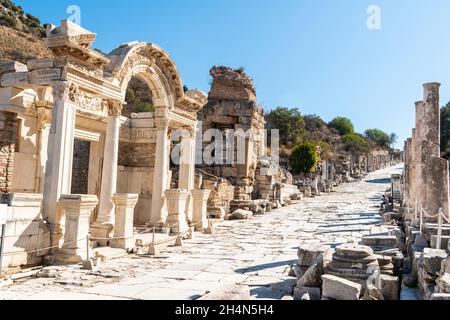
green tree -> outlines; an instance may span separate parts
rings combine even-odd
[[[365,139],[359,135],[352,133],[353,134],[348,134],[343,136],[342,139],[344,146],[345,151],[350,152],[354,154],[357,154],[366,153],[370,151],[370,149],[369,145]]]
[[[389,139],[389,145],[390,147],[394,147],[394,146],[397,142],[398,141],[398,137],[396,133],[391,133]]]
[[[383,131],[379,129],[369,129],[365,131],[365,136],[369,139],[373,141],[382,147],[389,147],[390,143],[390,136],[386,133]]]
[[[312,173],[317,164],[319,159],[318,154],[317,146],[309,142],[306,142],[296,147],[293,151],[290,157],[289,162],[293,172],[297,174],[304,173]]]
[[[292,108],[278,107],[269,113],[265,117],[267,123],[267,127],[270,136],[270,130],[275,129],[279,130],[280,141],[280,145],[287,146],[301,142],[306,132],[305,127],[305,122],[300,112],[297,108]]]
[[[342,135],[350,134],[354,133],[354,126],[350,119],[343,117],[335,117],[328,125],[328,126],[335,129]]]

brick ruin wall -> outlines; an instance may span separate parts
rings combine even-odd
[[[14,163],[14,155],[17,141],[18,131],[17,118],[15,114],[6,112],[0,112],[0,193],[10,193],[12,190],[13,169]]]

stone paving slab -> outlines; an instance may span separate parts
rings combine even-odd
[[[379,211],[382,194],[390,187],[389,183],[373,183],[369,181],[390,178],[391,174],[401,172],[401,166],[372,173],[363,181],[339,186],[335,192],[304,200],[291,206],[278,209],[261,216],[256,216],[244,221],[226,221],[216,227],[216,233],[212,235],[195,233],[193,240],[186,240],[183,247],[168,246],[160,249],[161,255],[157,258],[126,256],[110,260],[100,267],[103,272],[121,275],[117,278],[99,277],[77,268],[69,267],[60,274],[66,279],[81,282],[81,286],[57,284],[57,279],[29,279],[0,290],[0,299],[49,299],[54,300],[131,299],[182,300],[197,299],[208,291],[215,290],[230,284],[248,284],[255,299],[278,299],[283,296],[271,289],[289,280],[287,276],[290,266],[297,260],[297,249],[300,244],[311,243],[327,244],[333,247],[343,243],[359,242],[363,235],[387,233],[388,229],[381,226],[382,220]]]

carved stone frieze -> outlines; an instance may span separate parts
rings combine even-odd
[[[105,115],[105,110],[108,106],[108,102],[101,98],[92,95],[79,89],[79,85],[72,83],[69,87],[68,97],[71,102],[75,104],[78,108],[85,112],[89,113],[93,113],[97,115]]]

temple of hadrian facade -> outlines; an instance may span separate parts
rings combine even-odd
[[[133,245],[133,226],[166,227],[177,234],[188,229],[188,223],[201,220],[203,197],[196,196],[202,190],[195,190],[194,181],[195,129],[197,125],[197,112],[207,101],[206,95],[197,90],[184,92],[183,85],[175,64],[164,50],[151,43],[135,42],[124,44],[106,56],[91,48],[96,35],[68,21],[62,21],[61,27],[47,26],[46,46],[54,53],[54,58],[29,61],[27,65],[10,63],[1,66],[0,106],[1,178],[2,203],[8,204],[8,219],[5,250],[16,253],[4,259],[3,266],[16,266],[37,263],[45,257],[62,261],[77,262],[82,260],[84,244],[76,241],[90,234],[97,244],[126,248]],[[128,83],[136,77],[146,84],[151,92],[155,112],[123,114]],[[182,129],[179,185],[172,188],[170,167],[171,133],[177,129]]]

